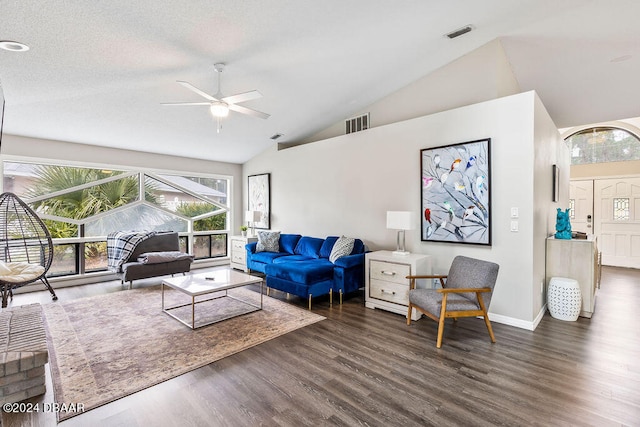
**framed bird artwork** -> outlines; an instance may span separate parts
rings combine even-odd
[[[490,148],[491,139],[487,138],[468,142],[422,149],[420,154],[421,168],[421,241],[430,241],[486,245],[491,246],[491,202],[490,185],[491,181]]]

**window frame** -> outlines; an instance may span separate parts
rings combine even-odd
[[[70,192],[137,175],[140,186],[140,199],[120,207],[79,220],[51,215],[39,215],[44,219],[64,222],[78,225],[78,232],[79,236],[53,239],[54,245],[70,245],[75,247],[75,273],[67,274],[51,274],[52,279],[65,279],[95,275],[102,275],[107,273],[107,269],[99,270],[85,271],[85,244],[100,241],[106,241],[106,236],[83,236],[81,229],[85,223],[95,219],[100,216],[114,213],[121,209],[126,209],[136,205],[143,204],[188,221],[188,230],[178,233],[181,240],[186,239],[188,252],[193,254],[193,244],[196,236],[209,235],[223,235],[227,243],[226,254],[208,258],[202,258],[194,262],[199,263],[229,259],[229,238],[233,229],[234,177],[231,175],[151,168],[146,169],[128,166],[45,159],[40,158],[9,155],[1,155],[0,164],[3,174],[0,189],[4,192],[4,179],[5,163],[25,163],[34,165],[117,170],[123,173],[46,195],[28,199],[24,197],[24,202],[31,203],[46,199]],[[157,180],[185,194],[217,207],[215,211],[210,212],[191,218],[144,200],[144,184],[147,177]],[[177,176],[187,178],[203,178],[226,181],[226,203],[222,203],[205,196],[199,195],[177,184],[171,182],[160,175]],[[226,212],[225,228],[221,230],[211,230],[194,232],[193,225],[196,220],[218,215]]]

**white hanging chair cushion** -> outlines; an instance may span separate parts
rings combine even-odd
[[[37,278],[43,274],[46,268],[38,264],[33,264],[22,262],[9,262],[7,263],[0,261],[0,280],[3,281],[13,283],[19,283],[28,282]]]

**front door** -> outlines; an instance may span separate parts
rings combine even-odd
[[[595,197],[594,214],[594,231],[598,238],[598,246],[602,253],[602,263],[606,265],[636,268],[640,268],[640,177],[629,178],[598,179],[594,181],[594,193]]]
[[[590,234],[594,234],[593,227],[593,209],[594,187],[593,180],[570,180],[570,199],[572,204],[571,221],[572,231],[578,231]]]

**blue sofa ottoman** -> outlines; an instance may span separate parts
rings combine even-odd
[[[332,302],[334,268],[333,264],[328,261],[324,262],[320,260],[308,260],[306,261],[297,261],[274,263],[266,266],[266,285],[268,289],[272,288],[308,299],[308,306],[310,311],[313,296],[329,295],[331,306]]]
[[[247,253],[247,266],[250,271],[258,271],[265,274],[267,289],[272,288],[308,299],[310,310],[312,297],[329,295],[331,304],[333,292],[339,292],[341,304],[343,295],[357,290],[364,286],[364,259],[365,247],[363,242],[359,239],[354,239],[353,249],[349,255],[342,256],[333,262],[329,260],[332,250],[339,237],[335,236],[330,236],[324,239],[294,234],[280,234],[278,242],[278,250],[257,252],[257,242],[246,245]]]

